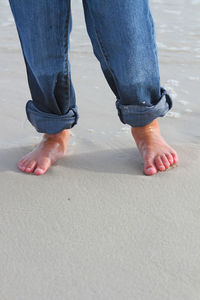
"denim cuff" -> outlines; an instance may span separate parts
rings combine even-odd
[[[128,124],[133,127],[139,127],[144,126],[149,124],[155,119],[158,117],[163,117],[172,107],[172,100],[170,96],[167,92],[163,87],[160,87],[161,95],[161,96],[157,104],[151,106],[139,105],[122,105],[119,100],[118,98],[115,104],[118,111],[118,115],[122,123],[127,124]]]
[[[38,109],[34,104],[32,100],[29,100],[26,104],[26,111],[27,117],[30,122],[35,128],[38,132],[42,133],[55,134],[60,132],[64,129],[69,129],[76,125],[79,117],[77,110],[77,106],[74,106],[76,107],[70,109],[66,114],[62,115],[60,115],[44,112]]]

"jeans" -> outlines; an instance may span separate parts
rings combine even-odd
[[[133,127],[144,126],[152,122],[155,118],[164,116],[172,106],[172,99],[166,90],[160,86],[160,80],[154,24],[148,0],[82,0],[87,31],[91,41],[94,53],[99,62],[104,75],[115,97],[115,103],[119,118],[123,124],[128,124]],[[26,103],[26,113],[28,119],[38,132],[53,134],[72,127],[76,125],[79,117],[75,93],[71,77],[71,68],[68,55],[70,48],[70,35],[72,28],[71,0],[10,0],[10,5],[15,21],[26,66],[28,81],[32,99]]]

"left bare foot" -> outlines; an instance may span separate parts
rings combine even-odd
[[[157,173],[157,171],[164,171],[172,165],[178,163],[178,156],[175,150],[167,144],[160,134],[160,129],[156,118],[152,123],[143,127],[131,127],[131,132],[134,138],[138,148],[142,156],[144,163],[144,171],[145,175],[153,175]]]
[[[70,130],[69,129],[65,129],[59,133],[55,134],[47,134],[45,133],[42,140],[38,146],[29,153],[22,157],[18,164],[18,168],[23,172],[28,173],[32,173],[35,175],[42,175],[46,173],[46,172],[55,161],[66,154],[67,145],[69,138],[70,134]]]

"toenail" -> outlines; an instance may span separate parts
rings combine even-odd
[[[148,170],[153,170],[154,168],[153,167],[149,167],[149,168],[146,169]]]
[[[38,168],[34,171],[37,172],[41,173],[42,172],[43,174],[44,170],[40,168]]]

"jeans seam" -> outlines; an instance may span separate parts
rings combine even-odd
[[[159,63],[158,60],[158,50],[156,40],[155,26],[154,21],[152,15],[151,9],[149,6],[149,16],[151,27],[151,36],[152,42],[155,48],[153,49],[154,59],[155,57],[155,62],[157,62],[156,68],[158,68],[158,72],[159,78],[160,79]]]
[[[69,59],[68,53],[69,35],[69,24],[71,9],[71,3],[69,0],[68,8],[68,12],[66,20],[65,31],[64,36],[65,44],[64,42],[65,56],[65,62],[66,70],[67,74],[65,75],[64,73],[64,78],[66,78],[66,82],[64,86],[65,86],[66,94],[68,102],[69,104],[70,98],[70,85],[69,76],[69,72],[68,57]],[[66,32],[66,36],[65,34]],[[65,69],[64,70],[65,72]]]
[[[102,42],[98,33],[95,24],[94,27],[96,35],[97,41],[101,50],[102,53],[107,66],[110,73],[116,86],[116,88],[119,96],[119,93],[115,77],[113,72],[110,66],[109,62],[109,58],[105,51],[104,46],[103,48]]]

